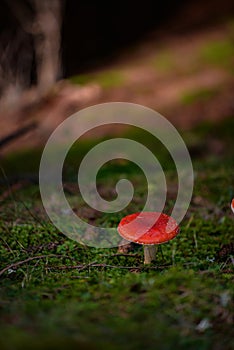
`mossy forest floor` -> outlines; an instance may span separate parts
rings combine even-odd
[[[37,176],[40,152],[33,151],[6,156],[1,162],[0,263],[0,349],[7,349],[152,349],[234,349],[233,330],[233,271],[234,267],[233,252],[233,238],[234,216],[230,208],[230,202],[234,195],[233,173],[234,145],[233,139],[234,121],[232,116],[217,124],[205,124],[182,134],[191,154],[195,177],[193,198],[187,214],[181,225],[181,231],[177,238],[158,249],[156,262],[149,266],[143,266],[143,249],[137,246],[126,254],[117,252],[117,248],[99,249],[84,246],[66,237],[53,226],[45,215],[41,204]],[[64,187],[68,198],[79,215],[94,224],[116,227],[122,216],[142,209],[148,186],[141,171],[132,164],[115,161],[107,163],[100,171],[97,181],[103,196],[110,200],[114,198],[113,186],[120,177],[128,177],[134,185],[135,191],[133,200],[126,209],[117,214],[107,214],[96,212],[86,206],[77,193],[74,166],[74,161],[94,145],[94,141],[86,140],[72,151],[65,164]],[[173,205],[177,193],[175,169],[166,152],[162,150],[160,161],[164,168],[168,186],[167,213]],[[154,152],[157,148],[152,139],[134,130],[127,135],[144,143]]]

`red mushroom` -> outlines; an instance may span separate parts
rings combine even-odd
[[[231,204],[231,208],[234,214],[234,199],[233,197]]]
[[[156,253],[155,245],[158,244],[164,243],[174,238],[179,232],[179,227],[176,221],[171,217],[165,214],[156,212],[142,212],[129,215],[123,218],[120,222],[118,226],[118,231],[121,236],[126,240],[144,245],[144,264],[150,264],[154,259],[155,261]]]

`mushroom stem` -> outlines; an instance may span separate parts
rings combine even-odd
[[[144,245],[144,264],[150,264],[154,259],[155,261],[156,255],[156,249],[155,245]]]

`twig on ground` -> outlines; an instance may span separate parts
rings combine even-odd
[[[130,269],[135,269],[139,270],[144,269],[154,269],[152,270],[162,269],[166,267],[171,267],[172,265],[153,266],[130,266],[112,265],[104,263],[100,263],[92,262],[94,263],[76,265],[68,266],[59,266],[55,268],[61,270],[77,269],[79,271],[85,270],[86,268],[93,267],[108,268],[125,269],[132,270]],[[54,269],[55,267],[49,267]]]
[[[170,264],[169,264],[153,266],[132,266],[112,265],[104,263],[98,263],[95,261],[88,264],[71,265],[67,266],[68,265],[62,266],[48,266],[49,269],[58,270],[68,270],[75,269],[79,271],[79,272],[86,269],[90,267],[103,268],[128,269],[126,270],[155,270],[168,268],[174,266]],[[51,254],[47,255],[42,255],[28,258],[28,259],[14,263],[6,267],[0,271],[0,276],[6,272],[8,270],[24,264],[28,262],[36,259],[40,259],[52,257],[60,257],[65,258],[63,257],[72,258],[62,255]],[[185,265],[189,265],[189,263],[187,264],[183,264]]]
[[[11,133],[5,137],[1,139],[0,140],[0,149],[1,149],[11,142],[20,137],[26,134],[37,127],[39,125],[35,122],[33,122],[29,124],[25,126],[24,126],[17,130]]]
[[[38,256],[30,257],[24,260],[13,263],[9,265],[0,271],[0,276],[4,274],[4,273],[10,269],[13,269],[19,266],[36,259],[40,259],[54,257],[65,257],[61,255],[52,254],[48,254],[50,255],[42,255]]]
[[[66,264],[66,266],[50,267],[51,268],[62,270],[74,269],[78,269],[80,271],[91,266],[94,266],[94,264],[98,263],[95,261],[96,262],[92,262],[88,264],[73,265],[67,266]]]
[[[115,253],[117,254],[107,255],[103,255],[103,256],[108,258],[109,256],[109,258],[121,256],[128,257],[133,257],[140,256],[140,254],[138,253],[131,254],[129,253],[130,254],[126,253]]]

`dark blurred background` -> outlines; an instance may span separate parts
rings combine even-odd
[[[146,34],[156,29],[159,36],[166,35],[172,35],[179,32],[196,30],[223,20],[234,12],[234,2],[229,0],[209,0],[205,1],[199,0],[167,0],[161,1],[149,0],[139,1],[129,0],[114,2],[83,0],[78,1],[74,0],[62,0],[61,40],[62,64],[61,78],[89,70],[95,67],[104,65],[119,54],[123,48],[144,38]],[[35,12],[34,1],[26,0],[3,0],[0,4],[0,33],[1,49],[6,49],[10,42],[15,42],[15,46],[7,57],[12,65],[17,65],[18,60],[27,70],[29,61],[32,67],[31,74],[31,80],[36,82],[35,55],[31,56],[28,52],[33,50],[33,35],[21,24],[27,17],[34,18]],[[57,2],[52,0],[47,3]]]
[[[152,0],[137,1],[131,0],[112,1],[108,2],[82,1],[67,0],[65,7],[62,36],[62,46],[64,69],[65,76],[80,72],[97,65],[101,65],[105,64],[107,60],[112,59],[126,46],[144,38],[146,34],[156,29],[159,36],[171,34],[189,30],[197,30],[200,28],[222,20],[234,12],[234,2],[230,0],[209,0],[205,1],[199,0],[166,0],[162,1]]]
[[[232,91],[233,87],[234,55],[234,2],[229,0],[179,0],[158,1],[152,0],[137,1],[129,0],[114,2],[83,0],[2,0],[0,6],[0,149],[13,145],[18,148],[18,139],[21,147],[44,143],[47,137],[60,122],[76,111],[93,104],[112,101],[124,101],[142,104],[152,108],[163,114],[179,128],[188,128],[205,119],[214,120],[233,115],[234,109]]]
[[[115,57],[121,49],[143,38],[146,33],[155,28],[159,28],[163,23],[171,17],[175,16],[175,11],[181,7],[185,1],[168,0],[162,1],[154,1],[152,0],[140,1],[128,0],[130,1],[106,2],[82,1],[67,1],[65,8],[65,13],[63,25],[62,45],[64,68],[65,75],[73,74],[82,71],[95,65],[103,65],[106,61]]]

